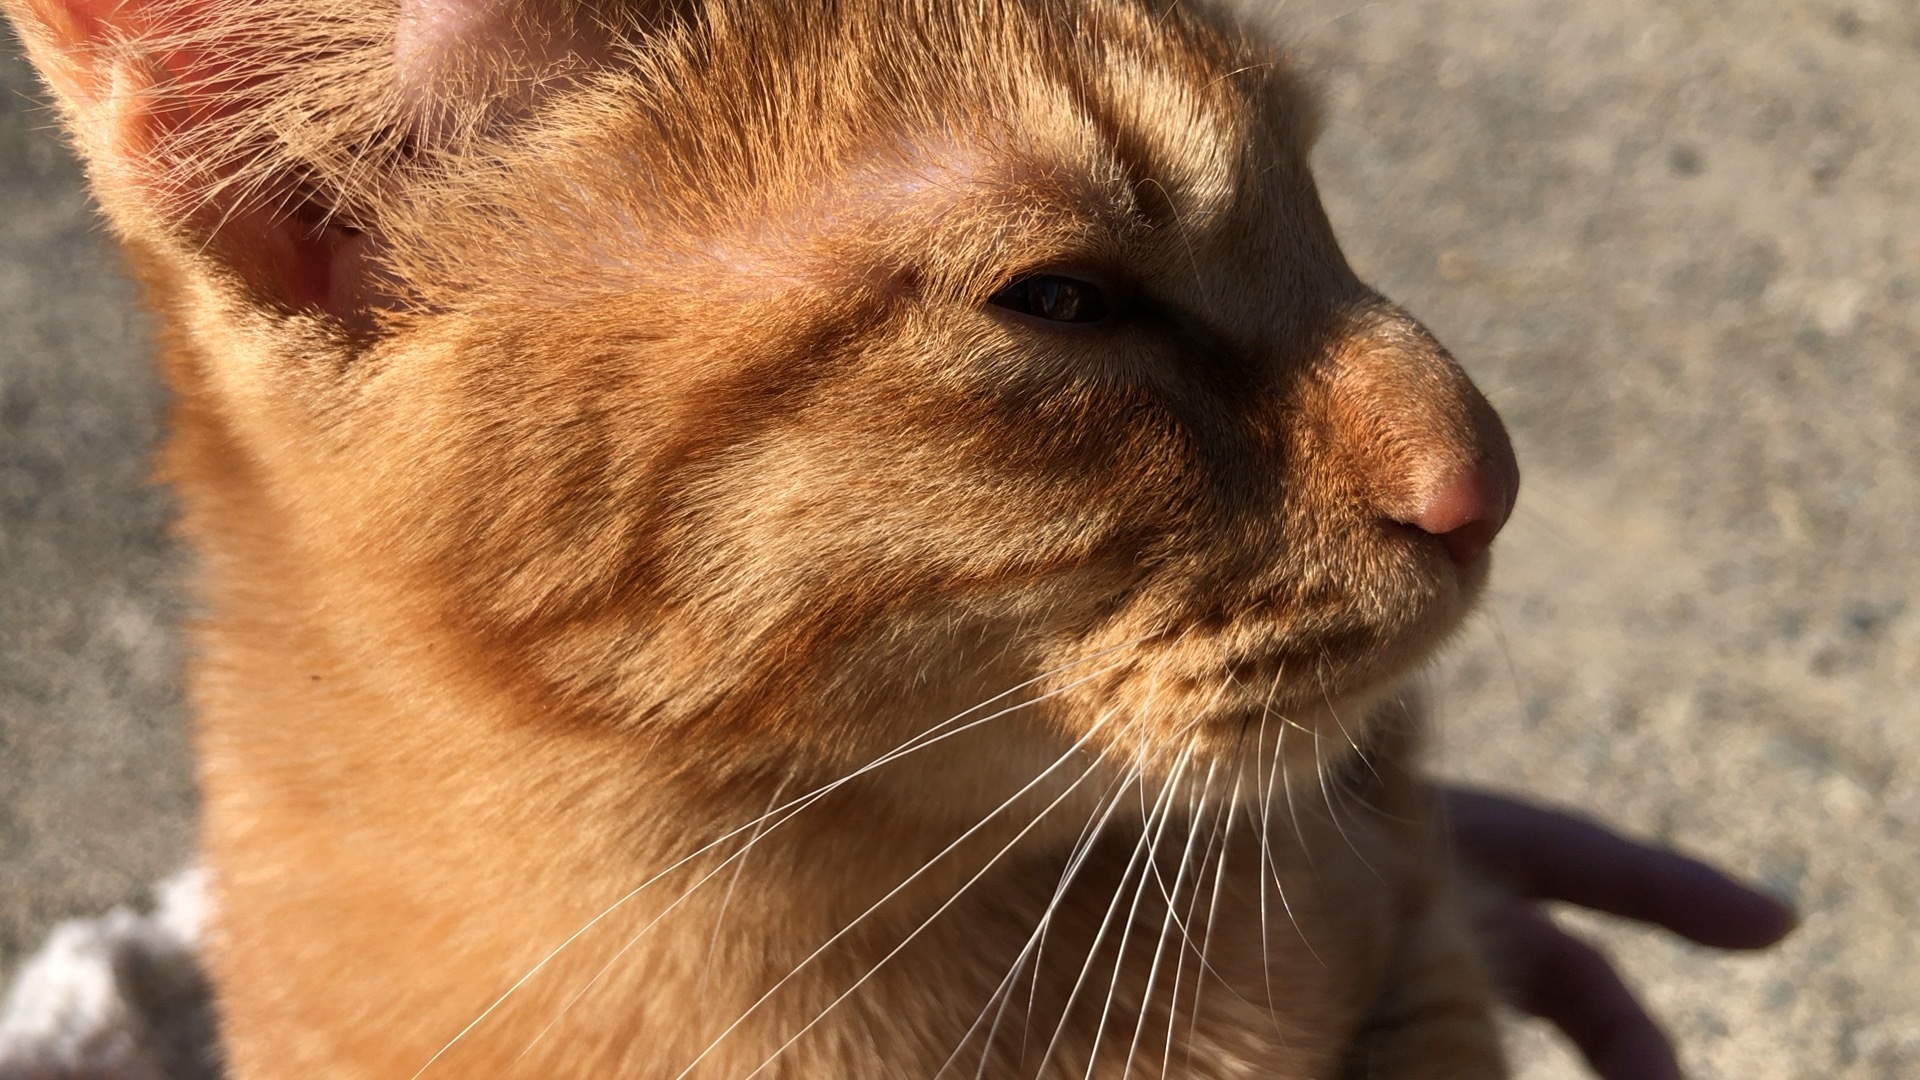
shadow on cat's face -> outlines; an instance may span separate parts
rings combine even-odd
[[[1239,746],[1254,727],[1348,738],[1372,701],[1456,625],[1485,575],[1484,547],[1510,510],[1518,479],[1499,419],[1427,333],[1356,280],[1333,239],[1306,167],[1314,120],[1308,94],[1275,56],[1179,9],[1043,4],[961,13],[766,6],[605,34],[499,111],[451,134],[422,120],[408,163],[326,206],[324,282],[274,291],[266,264],[228,255],[262,303],[255,322],[195,299],[195,316],[270,361],[195,374],[233,409],[232,439],[256,446],[321,571],[391,612],[403,640],[456,640],[471,669],[560,722],[629,726],[693,772],[857,763],[951,713],[1012,687],[1045,700],[1020,721],[1153,768]],[[338,289],[342,251],[378,269]],[[330,326],[324,312],[344,303],[370,309]]]
[[[918,716],[1056,669],[1045,717],[1064,734],[1151,760],[1231,744],[1261,718],[1316,731],[1362,719],[1368,702],[1457,623],[1485,573],[1418,524],[1427,506],[1464,472],[1496,475],[1480,514],[1489,537],[1512,504],[1511,450],[1493,413],[1437,343],[1354,279],[1332,237],[1306,167],[1312,104],[1284,68],[1201,24],[1087,13],[1065,30],[947,24],[962,42],[935,68],[904,44],[835,26],[739,26],[708,41],[649,53],[645,80],[617,66],[552,104],[487,165],[456,176],[395,232],[426,310],[376,350],[382,430],[407,486],[430,497],[388,504],[452,621],[496,649],[505,666],[604,722],[689,725],[706,747],[863,744],[863,712]],[[432,445],[410,445],[413,427],[434,429]]]

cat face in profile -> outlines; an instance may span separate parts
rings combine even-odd
[[[951,835],[1065,756],[1142,790],[1206,772],[1317,776],[1370,743],[1373,707],[1459,621],[1485,576],[1485,547],[1510,512],[1518,478],[1500,421],[1431,336],[1359,282],[1339,254],[1307,169],[1315,119],[1309,94],[1274,52],[1207,12],[1129,3],[1005,3],[964,10],[890,2],[576,7],[570,4],[230,5],[214,0],[8,0],[90,160],[96,187],[174,335],[167,365],[181,402],[168,468],[186,503],[184,529],[205,554],[210,618],[199,675],[210,841],[235,942],[222,993],[244,1029],[279,932],[265,928],[317,895],[255,868],[271,849],[324,849],[347,818],[375,850],[431,850],[443,835],[425,804],[530,806],[523,848],[461,840],[460,889],[514,895],[486,882],[536,863],[563,883],[614,837],[672,828],[675,806],[764,810],[768,789],[817,789],[1003,696],[1020,712],[994,735],[895,769],[873,797]],[[382,921],[380,855],[336,866],[342,923]],[[1092,786],[1028,843],[1057,853],[1113,803]],[[537,764],[568,741],[591,740],[609,771]],[[394,891],[436,895],[432,867],[415,861]],[[399,767],[415,751],[453,778],[428,782]],[[1375,987],[1334,1010],[1346,1040]],[[597,827],[575,828],[577,803],[599,804]]]
[[[1313,110],[1297,81],[1248,46],[1181,19],[1123,10],[1077,11],[1066,21],[958,17],[908,29],[860,14],[745,12],[708,36],[672,35],[623,67],[590,70],[495,147],[486,165],[450,174],[376,226],[395,251],[407,306],[377,342],[339,364],[375,370],[350,441],[360,459],[397,465],[393,496],[353,517],[402,538],[419,575],[407,585],[554,695],[597,719],[714,732],[714,722],[764,724],[790,754],[818,741],[857,740],[861,701],[908,694],[947,656],[992,654],[1007,673],[1074,672],[1111,649],[1114,669],[1063,694],[1051,712],[1076,737],[1117,707],[1113,748],[1153,759],[1196,738],[1219,749],[1262,709],[1320,728],[1404,672],[1458,618],[1483,571],[1476,558],[1452,558],[1445,534],[1497,528],[1510,506],[1512,465],[1497,419],[1430,338],[1354,280],[1335,247],[1306,168]],[[1446,496],[1470,505],[1423,529]],[[951,38],[936,60],[916,38]]]

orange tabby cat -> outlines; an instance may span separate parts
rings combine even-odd
[[[1310,181],[1311,96],[1274,50],[1211,11],[1131,0],[644,1],[588,6],[565,0],[4,0],[86,156],[96,191],[164,322],[175,414],[164,466],[200,560],[195,695],[207,850],[219,915],[211,959],[232,1077],[1499,1077],[1484,976],[1458,914],[1395,683],[1460,621],[1518,483],[1502,425],[1443,349],[1345,266]]]

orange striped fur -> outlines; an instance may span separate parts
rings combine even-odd
[[[192,683],[218,931],[211,958],[232,1077],[1499,1077],[1480,964],[1459,920],[1396,684],[1460,622],[1486,573],[1415,529],[1442,477],[1510,454],[1498,420],[1442,348],[1347,269],[1306,165],[1316,123],[1311,94],[1274,47],[1208,8],[1117,0],[695,0],[586,6],[567,0],[4,0],[88,162],[97,194],[163,322],[175,411],[163,465],[200,564]],[[1115,314],[1088,326],[1049,322],[995,306],[1000,289],[1039,272],[1100,288]]]

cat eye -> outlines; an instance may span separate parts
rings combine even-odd
[[[1050,321],[1072,323],[1089,323],[1101,321],[1108,316],[1107,298],[1100,286],[1081,280],[1052,274],[1040,274],[1017,279],[990,296],[989,304]]]

